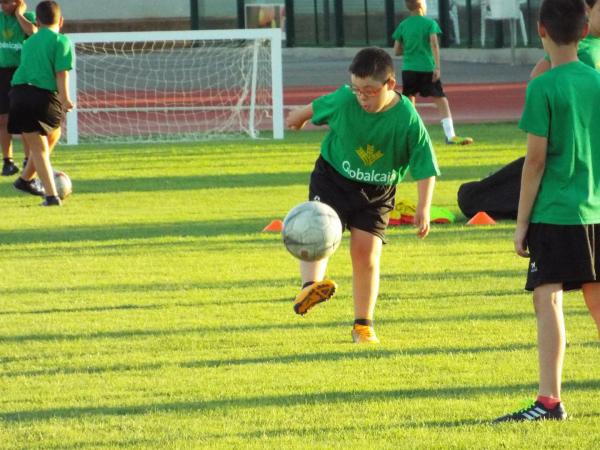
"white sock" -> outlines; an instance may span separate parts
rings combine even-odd
[[[447,117],[443,119],[442,118],[441,122],[445,135],[448,140],[454,137],[455,135],[453,124],[453,121],[451,117]]]

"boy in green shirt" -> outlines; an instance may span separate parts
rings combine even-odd
[[[66,111],[70,110],[73,106],[69,96],[68,83],[68,72],[72,67],[72,48],[70,40],[59,32],[63,22],[60,8],[55,1],[42,1],[37,6],[36,13],[39,31],[23,44],[21,64],[15,73],[12,82],[13,88],[10,92],[10,107],[8,129],[10,133],[21,133],[30,150],[30,158],[21,176],[14,184],[17,189],[34,194],[40,195],[33,184],[33,178],[36,171],[41,179],[46,197],[43,206],[55,206],[60,204],[55,185],[50,159],[50,155],[61,134],[60,125]]]
[[[429,136],[411,101],[394,91],[395,81],[393,62],[388,53],[379,48],[367,48],[358,52],[349,67],[351,84],[343,86],[334,92],[314,100],[311,104],[289,113],[285,122],[291,129],[301,129],[309,119],[316,125],[329,125],[329,131],[321,145],[321,152],[311,176],[308,199],[321,201],[331,206],[338,214],[344,227],[350,229],[350,250],[353,268],[354,322],[351,335],[355,343],[379,343],[373,328],[374,310],[379,288],[380,257],[390,213],[394,207],[396,184],[401,181],[410,167],[412,177],[417,180],[418,204],[415,219],[419,238],[426,238],[430,225],[430,208],[435,179],[439,172]],[[302,315],[315,305],[329,299],[336,290],[336,283],[325,279],[328,258],[314,262],[299,262],[303,288],[295,299],[294,310]]]
[[[585,0],[587,13],[589,22],[589,31],[586,37],[579,42],[578,49],[578,57],[580,61],[600,71],[600,0]],[[545,55],[536,65],[532,71],[529,77],[534,78],[550,69],[551,65],[549,56]]]
[[[577,59],[578,41],[587,34],[588,28],[583,0],[545,0],[540,7],[538,32],[552,63],[551,70],[531,80],[528,86],[525,106],[519,126],[528,133],[527,152],[523,170],[514,245],[518,255],[530,258],[526,289],[532,291],[538,328],[539,388],[537,399],[528,406],[514,413],[500,417],[494,422],[542,420],[546,419],[563,420],[567,415],[561,401],[561,381],[566,339],[562,304],[563,290],[582,289],[585,301],[600,333],[600,155],[600,109],[597,101],[600,96],[600,73]]]
[[[35,24],[35,15],[31,12],[26,12],[27,6],[23,0],[0,0],[1,11],[0,16],[0,28],[2,32],[0,39],[0,145],[2,149],[3,159],[2,176],[11,176],[20,170],[13,160],[12,138],[7,129],[9,102],[8,93],[11,87],[11,79],[19,64],[22,45],[26,38],[37,30]],[[27,159],[27,152],[25,148],[25,154]]]
[[[424,97],[432,97],[440,115],[442,127],[448,144],[454,144],[467,145],[473,143],[473,138],[456,136],[449,105],[441,83],[440,53],[437,35],[442,32],[437,23],[432,19],[425,17],[427,6],[425,0],[406,0],[405,3],[410,12],[410,16],[402,21],[393,33],[395,55],[404,55],[403,59],[402,76],[403,94],[415,104],[415,97],[417,93]]]

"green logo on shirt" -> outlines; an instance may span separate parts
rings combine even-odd
[[[363,162],[366,166],[370,166],[385,155],[381,151],[375,150],[374,146],[369,144],[366,151],[361,147],[357,151],[357,153]]]

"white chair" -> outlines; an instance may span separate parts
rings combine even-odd
[[[509,20],[511,29],[511,48],[516,47],[516,35],[515,22],[518,20],[520,24],[520,28],[524,45],[528,46],[528,41],[524,17],[520,7],[524,0],[481,0],[481,46],[484,47],[486,35],[486,24],[487,20]]]
[[[458,9],[455,0],[450,0],[449,5],[449,14],[450,20],[452,23],[456,45],[460,45],[460,34],[458,13]],[[437,0],[431,0],[427,2],[427,16],[434,19],[438,19],[439,13],[439,6]]]

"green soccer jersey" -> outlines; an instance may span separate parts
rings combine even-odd
[[[12,85],[27,84],[51,91],[57,91],[56,77],[56,73],[67,70],[71,70],[73,61],[71,42],[67,36],[55,32],[45,27],[41,27],[38,32],[31,36],[24,42],[21,57],[21,63],[14,75],[12,81]]]
[[[313,112],[312,122],[317,125],[329,124],[329,131],[321,144],[321,155],[342,176],[355,181],[378,185],[394,185],[401,181],[409,168],[413,179],[423,179],[440,174],[430,138],[424,124],[411,103],[406,97],[402,97],[398,103],[386,111],[375,113],[366,112],[360,105],[351,89],[346,85],[331,93],[314,100],[312,104]]]
[[[19,66],[22,46],[23,42],[26,40],[27,36],[22,29],[17,19],[14,15],[7,15],[0,11],[0,27],[2,34],[0,41],[0,68],[15,68]],[[36,20],[34,12],[25,12],[24,17],[33,24]]]
[[[545,169],[531,215],[530,222],[563,225],[590,224],[600,223],[600,108],[597,103],[600,96],[600,73],[581,62],[577,61],[558,66],[530,81],[527,89],[526,100],[519,127],[528,133],[547,138],[548,143]]]
[[[584,63],[600,71],[600,37],[592,36],[588,34],[585,38],[580,41],[578,48],[578,58]]]
[[[404,49],[402,70],[425,72],[432,72],[435,67],[435,63],[431,47],[430,38],[431,34],[438,34],[442,32],[436,21],[424,16],[417,15],[410,16],[401,22],[392,35],[393,39],[402,43]]]

